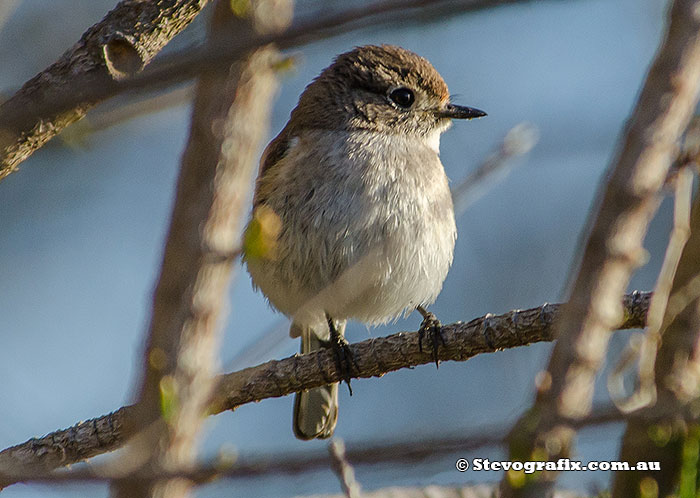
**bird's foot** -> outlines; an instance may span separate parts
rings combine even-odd
[[[445,345],[445,341],[442,332],[442,327],[441,323],[433,313],[426,310],[421,306],[419,306],[415,309],[424,317],[419,330],[419,350],[423,353],[423,339],[427,338],[431,346],[434,360],[437,368],[439,368],[439,363],[438,352],[440,344]]]
[[[354,373],[360,370],[354,357],[352,350],[348,342],[341,333],[339,333],[332,319],[329,316],[328,320],[330,332],[330,337],[328,341],[322,341],[323,346],[333,349],[336,366],[341,376],[342,380],[346,382],[350,395],[352,395],[351,379]]]

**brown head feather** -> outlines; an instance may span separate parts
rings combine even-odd
[[[412,52],[397,46],[385,45],[378,46],[366,45],[352,50],[336,57],[333,63],[306,87],[287,125],[268,146],[261,162],[260,178],[264,176],[286,155],[292,138],[299,135],[304,129],[339,130],[367,130],[395,134],[402,133],[428,135],[438,130],[443,131],[449,124],[450,120],[440,115],[449,102],[449,94],[447,86],[437,70],[425,59]],[[392,90],[402,87],[410,89],[415,96],[415,103],[408,109],[403,109],[391,102],[389,95]],[[264,189],[258,188],[255,204],[263,202],[265,197]]]
[[[417,121],[429,126],[438,124],[440,120],[434,116],[436,110],[446,105],[449,99],[449,91],[443,79],[430,62],[414,53],[398,46],[384,45],[378,46],[366,45],[340,55],[306,88],[291,116],[290,127],[301,128],[342,129],[346,128],[377,129],[399,133],[424,128],[415,126]],[[416,94],[416,104],[410,112],[391,106],[387,98],[388,92],[398,87],[410,88]]]

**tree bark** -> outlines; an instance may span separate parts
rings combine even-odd
[[[81,97],[80,89],[104,86],[139,72],[168,42],[191,22],[206,4],[208,0],[123,0],[99,22],[86,31],[77,43],[63,54],[55,63],[24,84],[13,96],[0,105],[0,180],[14,171],[18,165],[67,126],[83,117],[90,108],[98,103],[99,99]],[[74,105],[59,112],[47,111],[55,100],[64,100],[67,94],[76,99]]]
[[[533,407],[520,419],[511,432],[510,453],[511,460],[554,460],[568,456],[576,431],[565,421],[585,416],[590,411],[595,377],[606,352],[611,330],[615,328],[622,318],[620,300],[632,273],[643,260],[644,250],[642,244],[648,225],[660,203],[660,193],[672,162],[677,157],[677,142],[688,124],[698,102],[700,80],[700,0],[675,0],[670,11],[666,37],[655,58],[610,170],[592,226],[568,305],[556,329],[557,341]],[[502,482],[503,497],[543,498],[551,491],[556,474],[546,472],[529,476],[511,471]]]

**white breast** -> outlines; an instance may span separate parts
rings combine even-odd
[[[284,226],[279,242],[278,260],[248,264],[254,280],[275,307],[293,317],[297,323],[311,323],[322,320],[326,312],[337,319],[354,319],[367,323],[385,322],[420,304],[431,304],[437,296],[451,264],[456,232],[448,183],[438,156],[439,132],[427,140],[403,135],[389,135],[363,131],[347,132],[314,131],[304,134],[285,158],[278,173],[287,185],[268,200],[268,204],[280,217]]]
[[[427,136],[426,141],[426,145],[436,153],[439,155],[440,151],[440,145],[441,131],[437,130],[432,132]]]

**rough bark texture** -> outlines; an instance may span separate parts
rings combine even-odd
[[[651,68],[632,117],[629,121],[600,202],[600,207],[585,248],[570,302],[557,326],[557,342],[552,354],[544,383],[531,410],[524,415],[512,431],[510,458],[521,460],[556,459],[567,455],[575,433],[563,420],[585,416],[590,411],[595,376],[605,355],[610,333],[621,320],[620,299],[633,271],[642,261],[643,250],[642,243],[649,223],[659,204],[659,193],[677,151],[677,142],[685,129],[697,104],[700,79],[700,0],[676,0],[671,8],[666,37]],[[526,478],[517,473],[507,475],[502,487],[504,497],[545,497],[551,489],[555,475],[545,473]]]
[[[234,408],[251,400],[283,396],[291,393],[340,381],[344,378],[338,373],[333,353],[326,351],[317,353],[300,355],[282,360],[275,360],[231,374],[223,375],[211,408],[214,413]],[[464,361],[476,355],[543,341],[552,341],[551,322],[560,309],[558,305],[546,305],[542,307],[496,316],[488,315],[465,324],[460,322],[443,327],[444,346],[440,346],[438,356],[440,360]],[[352,345],[352,349],[358,369],[356,378],[381,377],[386,373],[407,367],[429,363],[433,353],[419,350],[417,333],[402,333],[371,339]],[[643,306],[638,305],[650,298],[648,294],[635,294],[625,298],[630,313],[621,328],[635,328],[643,323],[648,303]]]
[[[271,105],[277,86],[273,65],[278,59],[277,50],[269,47],[259,49],[243,62],[204,74],[197,85],[189,141],[183,157],[176,198],[159,280],[155,292],[152,317],[143,367],[144,375],[136,408],[137,425],[144,427],[162,417],[163,421],[153,433],[146,436],[151,443],[133,445],[127,456],[137,462],[133,452],[140,452],[150,466],[162,468],[181,468],[194,463],[198,438],[215,382],[216,354],[228,293],[232,265],[241,240],[248,200],[257,163],[256,158],[268,128]],[[115,488],[114,496],[134,498],[145,496],[176,498],[189,496],[190,483],[182,479],[150,483],[123,481]],[[226,38],[249,37],[253,35],[253,22],[234,16],[229,1],[219,0],[216,5],[209,36],[219,43]],[[263,19],[278,28],[286,26],[291,20],[291,2],[283,0],[259,0],[253,3],[254,9],[265,13]]]
[[[67,51],[52,65],[24,84],[18,92],[0,106],[0,180],[14,171],[19,163],[25,159],[68,125],[82,118],[90,107],[100,101],[91,98],[81,99],[80,89],[103,86],[137,72],[155,56],[172,38],[183,30],[203,8],[208,0],[123,0],[98,23],[85,32],[79,41]],[[67,94],[75,97],[75,106],[58,114],[43,111],[55,100],[63,100]]]
[[[19,481],[17,476],[45,472],[58,467],[70,465],[119,448],[137,431],[138,425],[133,406],[126,406],[114,412],[3,450],[0,454],[0,488]],[[299,391],[341,380],[342,375],[337,372],[332,351],[322,350],[317,352],[271,361],[254,367],[220,376],[209,413],[215,414],[270,397],[280,397]],[[460,322],[446,326],[444,331],[445,345],[439,349],[440,360],[464,361],[478,354],[552,340],[552,324],[561,312],[561,305],[549,305],[522,311],[514,311],[501,315],[489,315],[464,323]],[[418,351],[418,332],[403,332],[384,337],[373,338],[351,346],[357,361],[357,378],[380,377],[388,372],[433,362],[432,353]],[[624,298],[625,319],[619,329],[644,328],[651,293],[633,293]]]

